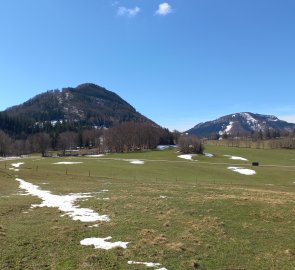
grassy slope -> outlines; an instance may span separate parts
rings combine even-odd
[[[180,160],[174,150],[112,155],[101,158],[73,158],[69,161],[83,161],[81,165],[55,165],[51,164],[64,159],[27,159],[20,172],[14,173],[4,168],[4,162],[0,162],[0,242],[0,269],[147,269],[141,266],[127,266],[127,260],[159,262],[169,270],[178,269],[295,269],[295,237],[294,233],[295,225],[295,167],[257,167],[255,176],[244,176],[228,170],[226,163],[238,164],[245,167],[249,166],[249,162],[232,161],[222,155],[226,154],[240,156],[257,161],[264,165],[271,164],[295,166],[295,152],[283,150],[264,150],[217,147],[208,145],[205,151],[215,154],[214,158],[198,156],[192,162]],[[57,209],[37,208],[30,211],[30,204],[41,202],[37,197],[18,195],[18,184],[15,180],[15,174],[24,179],[56,194],[66,194],[72,192],[85,192],[109,189],[109,192],[78,203],[84,207],[88,207],[102,214],[109,214],[112,220],[108,223],[101,223],[98,228],[90,228],[85,224],[62,216]],[[79,241],[87,237],[105,237],[112,236],[114,241],[129,241],[128,250],[117,249],[106,251],[80,246]],[[135,165],[123,160],[112,159],[150,159],[143,165]],[[110,196],[110,201],[101,199]],[[164,200],[161,195],[167,196]]]

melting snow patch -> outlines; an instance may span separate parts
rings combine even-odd
[[[9,170],[16,171],[16,172],[21,171],[19,169],[11,168],[9,168]]]
[[[150,268],[157,268],[157,269],[155,270],[168,270],[165,268],[158,268],[159,267],[162,265],[159,263],[143,262],[128,261],[128,264],[131,265],[143,265]]]
[[[229,159],[236,160],[248,161],[248,159],[241,157],[228,155],[224,155],[225,157],[229,157]]]
[[[90,228],[94,228],[99,227],[99,224],[97,224],[88,226]]]
[[[228,167],[228,169],[233,171],[236,172],[237,172],[244,175],[254,175],[257,173],[254,170],[242,168],[240,167]]]
[[[195,155],[189,154],[183,154],[185,155],[180,155],[177,157],[188,160],[192,160],[192,157]]]
[[[210,158],[214,157],[214,155],[210,153],[204,153],[205,156]]]
[[[145,262],[142,262],[128,261],[128,264],[133,265],[145,265],[147,267],[157,267],[162,265],[158,263]]]
[[[0,161],[6,161],[19,160],[20,159],[30,157],[26,155],[21,155],[23,156],[18,156],[4,157],[0,157]]]
[[[12,163],[11,166],[15,167],[13,168],[18,168],[25,163]]]
[[[168,145],[158,145],[157,148],[157,150],[164,150],[169,149],[170,146]]]
[[[96,155],[85,155],[85,157],[91,157],[95,158],[98,157],[102,157],[106,155],[102,154],[98,154]]]
[[[177,146],[173,145],[158,145],[157,148],[157,150],[165,150],[170,148],[174,148]]]
[[[54,163],[52,164],[58,165],[62,164],[67,165],[80,164],[84,162],[56,162],[58,163]]]
[[[128,242],[120,242],[122,241],[112,243],[107,241],[108,240],[112,239],[112,237],[101,238],[97,238],[91,237],[93,238],[87,238],[83,240],[80,241],[81,246],[82,245],[89,246],[94,246],[95,249],[103,249],[107,250],[119,247],[126,249],[127,247]]]
[[[133,160],[129,162],[132,164],[140,165],[144,164],[144,161],[138,160]]]
[[[85,208],[80,208],[74,204],[76,200],[86,198],[92,197],[91,195],[79,193],[78,194],[60,195],[54,195],[50,193],[50,191],[41,190],[38,186],[17,178],[16,181],[20,182],[20,188],[26,190],[27,194],[30,195],[36,196],[43,200],[41,204],[37,205],[32,205],[32,208],[37,207],[50,207],[57,208],[74,220],[79,220],[82,222],[109,221],[111,219],[106,215],[100,215],[91,209]]]
[[[228,124],[225,129],[222,131],[223,130],[219,131],[219,135],[221,135],[226,134],[224,133],[230,134],[230,132],[232,128],[234,122],[229,122],[229,126]]]

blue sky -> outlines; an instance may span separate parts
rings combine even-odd
[[[0,110],[21,103],[39,93],[48,90],[70,86],[74,87],[82,83],[89,82],[95,83],[115,92],[125,99],[143,114],[165,127],[172,129],[186,130],[201,121],[211,120],[223,115],[243,111],[276,115],[295,123],[295,0],[223,0],[173,0],[169,1],[147,0],[121,0],[117,1],[103,0],[0,0]]]

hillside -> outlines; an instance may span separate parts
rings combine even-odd
[[[248,112],[242,112],[224,116],[212,121],[209,121],[204,123],[200,123],[191,129],[185,132],[190,134],[204,137],[208,137],[216,135],[221,136],[225,134],[233,136],[249,135],[255,132],[267,132],[269,131],[281,133],[284,132],[293,132],[295,129],[295,124],[280,120],[276,116],[257,114],[252,113]]]
[[[85,127],[110,127],[116,123],[129,121],[142,122],[147,122],[156,125],[154,122],[142,115],[132,106],[115,93],[94,84],[87,83],[80,85],[75,88],[65,88],[61,90],[52,90],[38,95],[20,105],[12,107],[1,113],[0,117],[1,121],[0,129],[9,130],[14,129],[14,125],[18,125],[18,129],[15,133],[19,132],[19,122],[26,123],[25,127],[29,130],[37,128],[41,129],[46,127],[47,130],[56,126],[63,126],[67,125]]]

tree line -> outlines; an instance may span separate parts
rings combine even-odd
[[[232,134],[226,133],[226,132],[221,135],[217,133],[209,136],[208,137],[209,140],[230,139],[235,139],[246,140],[250,139],[254,141],[265,140],[277,139],[284,138],[295,137],[295,130],[291,131],[286,130],[282,131],[277,129],[271,129],[267,128],[269,129],[263,130],[253,131],[246,134],[240,134],[239,132]]]
[[[167,145],[177,143],[180,134],[177,132],[171,132],[167,129],[156,126],[149,123],[139,122],[122,122],[124,123],[119,123],[108,129],[104,128],[94,129],[82,129],[77,131],[69,130],[62,132],[47,132],[43,131],[28,135],[24,135],[20,138],[17,136],[13,137],[6,132],[0,129],[0,156],[4,157],[14,155],[24,155],[32,153],[40,153],[44,156],[46,156],[50,150],[60,151],[61,155],[66,155],[67,150],[74,150],[78,148],[89,149],[95,149],[96,153],[115,152],[126,152],[150,149],[156,148],[158,144],[163,144]]]

